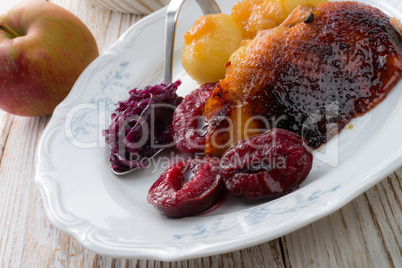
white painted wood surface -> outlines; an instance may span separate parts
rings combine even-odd
[[[41,197],[34,183],[35,163],[35,153],[38,140],[50,117],[32,118],[14,116],[0,111],[0,267],[402,267],[402,169],[398,170],[369,190],[333,214],[303,228],[280,238],[263,244],[242,250],[220,255],[169,263],[150,260],[116,259],[98,255],[84,248],[73,239],[53,227],[47,219],[43,210]],[[110,47],[124,31],[141,18],[140,16],[114,12],[97,7],[84,0],[51,0],[76,14],[89,28],[96,38],[101,53]],[[22,0],[0,0],[0,14]]]

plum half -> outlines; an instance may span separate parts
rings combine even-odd
[[[219,160],[214,158],[202,157],[198,157],[183,161],[173,165],[161,175],[157,181],[150,188],[147,198],[148,203],[152,204],[154,208],[164,215],[171,218],[177,218],[191,215],[203,212],[212,207],[219,199],[224,188],[219,175]]]
[[[291,191],[302,182],[303,182],[309,173],[312,167],[313,155],[304,138],[292,132],[282,129],[276,128],[263,133],[238,142],[231,147],[223,156],[220,162],[220,173],[225,186],[231,194],[249,199],[262,199],[271,200],[286,194]]]
[[[174,112],[170,129],[171,137],[175,147],[180,151],[191,154],[204,151],[206,142],[206,127],[204,117],[202,116],[205,103],[211,96],[216,83],[208,83],[201,86],[186,96]]]

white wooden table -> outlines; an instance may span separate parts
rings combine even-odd
[[[301,229],[272,241],[242,250],[220,255],[169,263],[150,260],[124,259],[116,259],[99,255],[83,247],[76,241],[52,226],[45,215],[40,194],[34,183],[35,167],[34,161],[37,143],[50,117],[31,118],[15,116],[0,111],[0,267],[186,267],[402,267],[402,169],[398,170],[336,212],[320,220]],[[101,53],[108,49],[123,32],[142,17],[110,11],[92,5],[84,0],[50,0],[73,12],[90,28],[96,39]],[[22,0],[0,0],[0,13],[4,12]]]

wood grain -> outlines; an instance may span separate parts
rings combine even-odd
[[[402,172],[398,171],[338,211],[329,216],[284,237],[284,243],[287,250],[288,264],[301,263],[309,267],[320,267],[329,263],[331,267],[400,267],[402,248],[399,240],[402,236],[400,226],[401,208],[401,196],[402,191],[400,181],[396,184],[395,174]],[[380,201],[377,196],[379,189],[383,190],[386,184],[389,192],[394,192],[396,196],[383,193]],[[393,227],[396,223],[398,227]]]
[[[76,241],[52,226],[45,215],[40,194],[34,183],[36,145],[50,117],[29,118],[10,115],[0,110],[0,267],[221,267],[402,267],[402,168],[395,172],[338,211],[299,230],[269,242],[234,252],[201,258],[170,262],[104,257],[84,248]],[[101,53],[105,51],[132,25],[142,17],[137,15],[114,12],[94,6],[83,0],[54,0],[53,2],[73,12],[84,22],[95,36]],[[0,0],[0,14],[21,0]]]
[[[12,125],[13,119],[14,118],[13,115],[7,113],[1,110],[0,111],[0,160],[2,157],[4,148],[8,138],[11,125]]]

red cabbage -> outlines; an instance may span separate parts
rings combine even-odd
[[[118,172],[123,172],[135,168],[144,168],[147,164],[147,159],[151,157],[158,151],[171,143],[171,139],[169,129],[172,119],[173,113],[177,106],[182,101],[182,97],[177,96],[176,91],[182,81],[178,80],[175,82],[165,82],[152,86],[147,86],[142,90],[136,88],[130,91],[128,100],[119,102],[114,112],[111,116],[111,126],[103,131],[106,143],[111,147],[110,161],[112,169]]]

